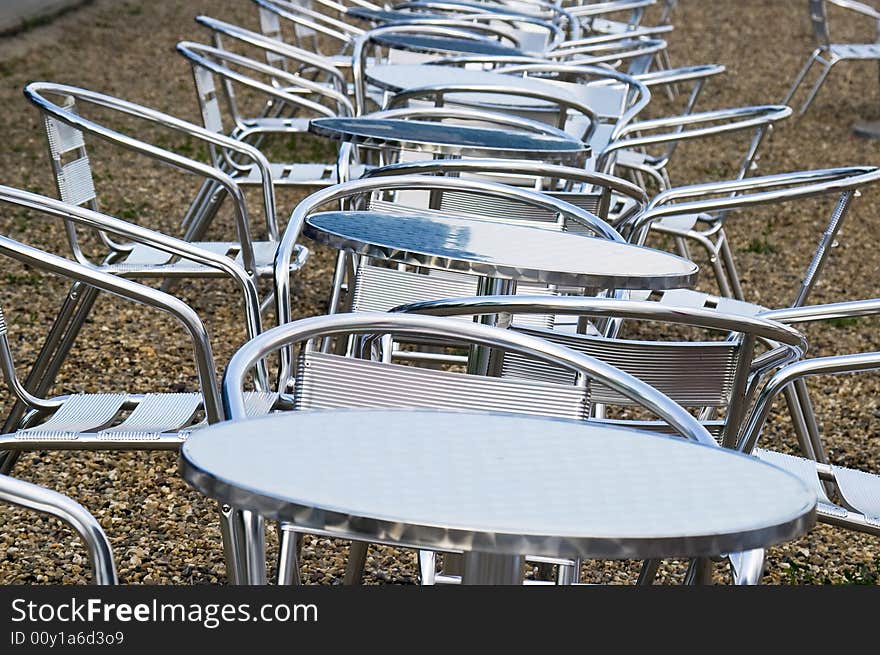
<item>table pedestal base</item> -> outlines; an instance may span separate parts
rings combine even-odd
[[[465,552],[464,557],[464,569],[462,583],[468,585],[522,585],[522,571],[523,557],[519,555],[501,555],[476,552]]]

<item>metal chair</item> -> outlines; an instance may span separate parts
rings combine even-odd
[[[206,179],[201,191],[210,190],[214,212],[225,197],[231,198],[237,239],[227,241],[200,241],[209,218],[204,205],[210,198],[197,198],[182,220],[188,226],[182,239],[197,243],[196,251],[209,251],[216,256],[210,266],[182,260],[150,244],[117,242],[100,229],[96,231],[107,251],[102,264],[108,270],[131,277],[176,278],[194,278],[233,275],[245,294],[250,312],[250,303],[257,298],[256,280],[266,274],[274,255],[278,234],[275,209],[275,197],[269,163],[260,151],[250,145],[157,111],[121,99],[72,86],[34,81],[25,87],[24,94],[42,113],[48,139],[52,167],[60,197],[67,204],[98,210],[98,198],[84,134]],[[214,149],[220,158],[235,156],[248,159],[262,193],[265,240],[254,240],[247,205],[236,174],[201,162],[108,127],[82,115],[90,107],[114,111],[120,116],[134,118],[146,125],[194,138]],[[68,223],[67,233],[74,256],[81,264],[96,265],[83,253],[76,227]],[[295,268],[301,267],[309,253],[300,247],[291,265]],[[246,323],[251,335],[259,332],[259,312]],[[218,268],[217,258],[224,261],[225,268]]]
[[[828,261],[833,243],[850,210],[852,201],[860,189],[880,181],[880,170],[876,167],[844,167],[773,175],[715,184],[697,185],[670,190],[656,197],[646,211],[630,223],[630,229],[641,232],[654,218],[682,213],[723,210],[729,212],[770,204],[825,196],[837,199],[788,310],[795,311],[804,305]],[[826,461],[816,423],[809,418],[813,413],[809,405],[808,392],[802,380],[797,380],[791,385],[785,386],[784,392],[800,447],[805,454],[820,461]],[[717,308],[725,312],[753,316],[769,310],[761,305],[690,290],[675,290],[664,294],[663,300],[674,304],[695,307]]]
[[[809,377],[875,371],[880,369],[880,352],[862,353],[810,358],[782,368],[769,381],[759,395],[755,410],[742,434],[737,447],[796,475],[817,492],[819,500],[817,514],[819,521],[835,526],[880,536],[880,474],[831,464],[820,441],[818,447],[802,448],[800,457],[757,447],[763,426],[775,399],[782,393],[793,389],[797,394],[807,423],[820,439],[818,424],[804,382]],[[877,315],[880,310],[880,301],[873,299],[807,306],[764,312],[760,315],[785,323],[797,325],[825,320]]]
[[[597,358],[646,382],[682,406],[697,412],[705,427],[727,448],[736,448],[745,417],[749,416],[755,396],[767,374],[781,366],[798,360],[806,349],[806,341],[800,333],[772,321],[749,322],[744,316],[705,309],[650,302],[578,297],[478,296],[469,298],[453,298],[415,303],[396,308],[392,311],[451,317],[495,315],[518,332],[538,337]],[[493,352],[489,370],[500,377],[559,383],[571,382],[571,373],[516,353]],[[524,327],[516,322],[517,317],[543,313],[568,314],[603,322],[609,336],[562,333],[544,328]],[[669,430],[663,422],[638,420],[630,417],[608,417],[608,406],[632,407],[633,401],[594,383],[591,387],[592,419],[636,427],[645,430]],[[660,335],[655,328],[661,324],[701,329],[721,335],[714,340],[654,340]],[[621,338],[620,323],[625,320],[627,328],[634,322],[648,322],[651,327],[652,340],[646,341],[639,331],[634,338]],[[735,577],[752,575],[744,564],[751,556],[737,555],[732,562]],[[650,562],[641,576],[643,583],[652,579],[657,563]],[[755,348],[760,341],[769,348]]]
[[[799,111],[800,116],[804,114],[814,99],[834,65],[842,61],[853,60],[880,60],[880,43],[859,44],[855,43],[832,43],[828,22],[826,3],[838,7],[846,9],[873,20],[875,24],[880,24],[880,13],[870,6],[855,0],[808,0],[810,19],[818,46],[808,58],[806,63],[795,78],[794,82],[783,100],[783,104],[789,104],[815,63],[821,66],[822,70]]]
[[[118,581],[111,546],[102,528],[95,518],[83,507],[67,496],[37,485],[0,474],[0,501],[20,506],[38,512],[51,515],[66,523],[77,532],[85,544],[93,573],[93,580],[96,585],[116,585]]]
[[[482,325],[433,317],[369,313],[365,314],[343,314],[299,320],[268,331],[239,349],[230,362],[223,380],[225,406],[230,420],[246,419],[243,390],[250,369],[271,354],[300,346],[294,378],[280,370],[279,391],[293,386],[293,397],[280,396],[284,409],[298,410],[360,407],[468,409],[587,419],[592,381],[603,383],[667,421],[677,433],[703,444],[716,444],[697,420],[657,390],[631,376],[596,359],[534,337]],[[328,354],[319,342],[334,337],[345,340],[358,335],[386,336],[405,337],[425,336],[519,353],[572,370],[578,381],[574,384],[541,383],[431,370]],[[246,554],[238,559],[240,567],[247,567],[252,580],[265,580],[265,571],[258,566],[264,557],[249,558],[248,553],[264,553],[260,520],[246,512],[238,512],[234,519],[241,527],[225,544],[226,549]],[[294,527],[282,525],[279,561],[279,583],[299,582]],[[355,582],[361,573],[367,545],[362,543],[352,547],[346,581]],[[370,341],[361,342],[368,357]]]

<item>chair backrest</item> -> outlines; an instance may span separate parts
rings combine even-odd
[[[232,130],[239,133],[247,132],[249,116],[242,113],[237,97],[236,86],[253,92],[264,101],[263,110],[268,105],[274,107],[274,113],[282,115],[303,115],[322,117],[351,116],[351,103],[343,93],[322,84],[230,51],[194,42],[184,41],[177,44],[177,51],[189,61],[192,67],[198,100],[206,129],[219,133],[229,132],[224,126],[224,119],[217,88],[222,88]]]
[[[504,183],[531,188],[574,205],[608,222],[613,201],[624,205],[615,207],[615,221],[625,222],[630,217],[641,211],[647,201],[644,191],[630,182],[614,177],[571,167],[527,161],[476,159],[457,159],[453,160],[428,160],[399,163],[369,170],[363,178],[417,174],[442,175],[493,180]],[[481,202],[471,194],[463,194],[452,191],[441,195],[438,209],[462,214],[471,214],[516,220],[538,220],[559,222],[558,212],[545,211],[519,203],[497,198],[487,202]],[[560,226],[562,230],[584,232],[580,223],[568,222]]]
[[[388,109],[402,108],[411,106],[458,107],[466,108],[472,106],[468,96],[479,98],[479,103],[490,103],[491,112],[510,113],[514,115],[548,123],[582,141],[588,143],[598,124],[595,112],[587,105],[572,97],[519,88],[516,84],[515,78],[511,78],[510,86],[455,84],[434,85],[405,90],[393,95],[387,105]],[[516,98],[541,101],[540,111],[525,111],[516,105]],[[504,106],[508,102],[515,106]]]
[[[791,306],[795,307],[804,304],[826,263],[837,235],[849,211],[853,199],[860,189],[880,181],[880,167],[854,166],[826,169],[809,170],[733,180],[719,183],[700,184],[669,189],[654,197],[645,212],[631,220],[630,225],[620,228],[634,240],[642,241],[651,222],[664,216],[689,215],[712,212],[725,214],[758,206],[823,196],[829,196],[837,200],[804,274]]]
[[[280,39],[272,38],[208,16],[201,15],[196,17],[196,22],[212,31],[214,38],[214,45],[219,49],[225,49],[223,39],[227,39],[250,46],[255,47],[264,52],[267,64],[288,73],[301,76],[311,81],[321,83],[344,95],[347,91],[347,81],[343,72],[324,58],[309,51],[285,43]],[[274,81],[280,87],[284,86],[282,79]]]
[[[83,107],[93,106],[142,121],[146,124],[193,137],[221,151],[228,157],[230,151],[250,158],[261,172],[266,229],[272,239],[277,235],[274,190],[265,157],[256,149],[159,111],[104,94],[72,86],[43,82],[32,82],[25,87],[24,94],[40,111],[45,122],[53,170],[60,197],[70,204],[97,210],[97,201],[91,167],[85,147],[84,134],[109,142],[115,146],[134,151],[183,171],[195,174],[218,183],[231,197],[238,237],[247,271],[255,271],[253,247],[251,239],[248,212],[244,196],[235,181],[218,167],[208,165],[80,115],[79,110]],[[81,250],[74,224],[69,222],[65,225],[75,258],[84,263],[89,262]],[[119,244],[99,230],[102,241],[113,251],[124,254],[131,251],[130,244]]]
[[[725,445],[734,445],[747,406],[757,389],[758,374],[799,358],[806,348],[806,340],[796,330],[769,320],[657,303],[584,297],[477,296],[422,302],[396,308],[392,311],[435,315],[449,317],[499,313],[509,323],[512,318],[524,314],[546,313],[575,315],[608,322],[619,331],[619,320],[650,322],[652,335],[659,324],[721,332],[721,338],[713,340],[646,340],[642,337],[626,339],[615,336],[588,335],[533,328],[515,328],[520,332],[539,337],[602,360],[642,380],[661,391],[682,406],[700,409],[702,419],[713,419],[706,425],[722,438]],[[572,384],[571,374],[558,366],[539,362],[525,353],[496,353],[490,368],[503,377]],[[591,384],[591,399],[597,405],[637,406],[632,399],[600,383]],[[755,368],[756,344],[759,339],[772,343],[770,352],[761,353],[761,366]],[[716,420],[715,412],[722,408],[726,409],[724,420]],[[643,427],[665,429],[664,425]]]
[[[398,407],[430,407],[448,409],[476,409],[572,418],[572,407],[585,406],[591,380],[597,380],[617,390],[669,423],[677,433],[701,443],[715,444],[701,424],[682,408],[648,385],[625,373],[596,359],[537,338],[491,327],[434,317],[379,314],[338,314],[299,320],[270,330],[247,343],[231,359],[224,378],[224,399],[232,420],[245,418],[243,386],[251,369],[268,355],[282,348],[303,347],[306,353],[299,357],[300,367],[316,369],[305,373],[298,371],[294,383],[293,408]],[[454,340],[458,343],[525,353],[547,362],[569,368],[577,374],[577,384],[567,386],[525,383],[521,381],[490,379],[465,374],[437,371],[319,354],[315,340],[338,336],[347,338],[353,335],[389,335],[411,337],[418,335]],[[545,398],[556,405],[538,408],[534,398]],[[483,403],[479,397],[485,388],[489,402]],[[356,390],[334,393],[341,386]],[[574,413],[586,417],[578,407]],[[318,380],[327,375],[331,380]],[[528,393],[539,394],[530,399]]]
[[[293,28],[293,44],[321,56],[333,56],[350,48],[355,35],[363,31],[356,27],[330,17],[312,9],[310,0],[304,0],[298,3],[281,0],[252,0],[258,6],[261,33],[270,38],[285,42],[282,21]],[[335,43],[335,49],[325,52],[326,43]]]

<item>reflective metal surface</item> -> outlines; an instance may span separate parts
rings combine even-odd
[[[745,455],[665,437],[592,424],[501,415],[394,410],[377,411],[294,412],[242,422],[224,422],[194,434],[181,449],[181,473],[201,493],[271,519],[289,521],[304,530],[319,530],[345,537],[434,548],[510,555],[525,554],[553,557],[633,558],[710,555],[767,546],[800,535],[815,523],[816,494],[794,476]],[[565,458],[546,458],[546,452],[565,452]]]
[[[391,144],[405,149],[454,155],[466,154],[473,156],[537,155],[544,159],[559,157],[568,158],[589,153],[589,147],[576,139],[546,134],[511,132],[494,129],[411,120],[357,117],[314,119],[309,123],[309,131],[320,136],[347,141],[355,141],[364,146],[377,146]]]
[[[449,66],[414,64],[389,64],[369,67],[365,73],[368,81],[383,89],[396,92],[417,88],[446,84],[461,85],[488,85],[530,90],[551,95],[556,95],[574,102],[578,101],[577,97],[568,94],[567,90],[538,79]],[[446,95],[450,101],[459,102],[465,100],[482,104],[502,106],[546,107],[550,105],[538,99],[526,96],[515,96],[505,97],[502,105],[498,96],[493,94],[484,96],[476,93]]]
[[[528,56],[525,52],[514,47],[506,46],[492,40],[449,37],[425,34],[410,34],[399,32],[379,34],[373,35],[373,41],[382,46],[414,52],[429,53],[457,53],[491,55]]]
[[[359,212],[324,212],[313,214],[306,219],[302,232],[308,237],[334,247],[381,259],[388,259],[413,265],[447,269],[487,276],[530,282],[600,288],[636,289],[667,289],[693,286],[699,269],[693,262],[662,251],[629,244],[551,230],[473,219],[459,219],[414,213],[410,215]]]

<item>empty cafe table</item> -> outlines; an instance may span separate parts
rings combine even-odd
[[[531,133],[507,131],[498,129],[393,118],[373,118],[365,117],[311,119],[308,130],[317,135],[366,147],[378,148],[389,146],[437,155],[460,157],[538,158],[543,161],[559,161],[573,163],[584,160],[590,153],[590,147],[579,140],[547,126],[544,133]]]
[[[370,211],[337,211],[314,213],[305,220],[303,234],[316,241],[360,255],[412,265],[470,273],[490,280],[510,280],[530,283],[601,289],[641,289],[662,290],[694,286],[698,270],[697,264],[666,252],[632,244],[553,230],[494,221],[423,214],[414,209],[412,214],[399,214]],[[492,289],[495,285],[483,283],[484,288]]]
[[[391,410],[289,412],[251,420],[219,423],[194,433],[181,447],[180,464],[183,477],[202,494],[267,519],[290,522],[300,531],[358,540],[465,553],[464,583],[513,585],[520,582],[523,555],[557,558],[641,559],[669,557],[705,557],[766,547],[804,534],[815,522],[816,494],[793,475],[748,456],[686,440],[593,423],[492,414]],[[547,452],[564,453],[565,457],[547,457]]]

